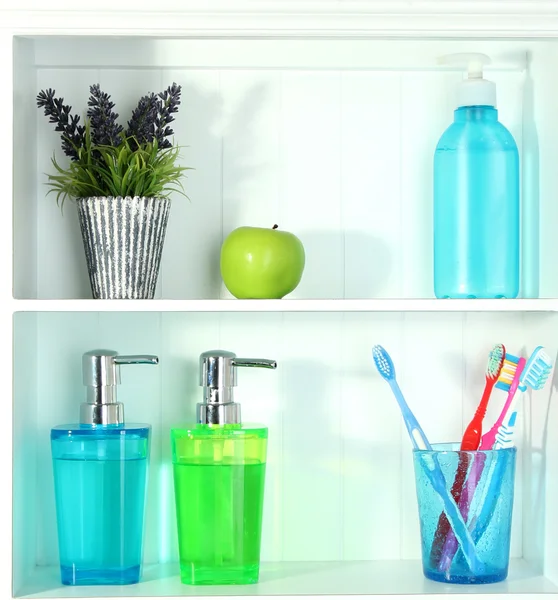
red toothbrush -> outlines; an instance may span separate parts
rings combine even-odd
[[[489,399],[492,391],[500,375],[505,360],[505,347],[501,344],[497,344],[490,353],[485,376],[485,388],[481,400],[473,418],[465,430],[460,447],[460,451],[477,451],[481,443],[482,427],[482,422],[486,413]],[[451,528],[450,524],[444,512],[442,512],[439,519],[430,555],[431,565],[437,566],[441,558],[446,537]],[[459,504],[469,465],[469,454],[460,454],[456,475],[452,486],[451,493],[456,503]]]

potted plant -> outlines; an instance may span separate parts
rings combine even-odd
[[[156,286],[171,201],[169,197],[173,191],[185,195],[180,179],[188,168],[176,165],[180,150],[167,139],[174,133],[170,126],[180,104],[181,86],[174,84],[159,94],[149,93],[140,99],[125,128],[117,122],[119,115],[113,111],[115,105],[108,94],[102,92],[98,84],[90,86],[90,96],[84,124],[80,124],[80,116],[72,114],[71,106],[64,104],[64,99],[55,97],[55,89],[42,90],[37,97],[37,104],[62,136],[62,151],[71,160],[64,167],[53,157],[54,174],[48,175],[49,194],[54,192],[61,208],[67,198],[76,201],[93,298],[153,298]]]

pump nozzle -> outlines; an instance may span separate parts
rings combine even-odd
[[[82,354],[83,383],[87,388],[87,401],[82,403],[80,413],[80,423],[90,425],[118,425],[124,422],[123,404],[116,401],[116,387],[120,382],[120,365],[141,364],[158,364],[158,357],[150,355],[139,355],[123,356],[112,350],[93,350]]]
[[[241,424],[240,404],[234,402],[233,395],[233,389],[237,384],[236,367],[250,367],[272,369],[277,369],[277,364],[275,360],[252,358],[238,358],[235,353],[222,350],[212,350],[200,354],[200,384],[203,388],[204,392],[203,402],[197,405],[197,417],[198,423],[207,424]]]
[[[458,66],[467,70],[467,78],[462,81],[458,87],[458,106],[491,106],[496,107],[496,88],[493,82],[484,79],[483,72],[485,66],[491,63],[490,57],[485,54],[479,53],[456,53],[445,55],[438,58],[438,63],[441,64]]]
[[[491,60],[488,55],[480,53],[453,53],[455,54],[444,55],[438,58],[439,64],[453,65],[458,66],[467,67],[469,73],[469,77],[474,78],[483,78],[483,67],[486,65],[491,64]]]

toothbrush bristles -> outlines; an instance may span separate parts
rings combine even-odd
[[[518,361],[512,359],[508,357],[511,356],[506,353],[506,357],[499,376],[498,379],[498,388],[508,390],[509,388],[504,388],[504,386],[510,386],[516,374]]]
[[[499,378],[499,381],[513,381],[514,375],[515,377],[515,372],[503,371],[502,372]]]
[[[503,344],[498,344],[493,347],[490,353],[486,372],[486,376],[493,380],[497,379],[500,375],[505,361],[505,348]]]
[[[391,379],[394,375],[394,370],[392,365],[384,348],[380,345],[375,345],[372,349],[373,358],[377,369],[381,376],[385,379]]]

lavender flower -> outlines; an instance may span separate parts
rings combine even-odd
[[[56,124],[55,131],[62,133],[62,148],[64,153],[74,161],[79,160],[78,149],[82,147],[84,142],[85,127],[78,124],[80,120],[79,116],[69,114],[72,109],[70,105],[64,105],[64,98],[54,98],[55,90],[50,88],[45,91],[43,90],[38,94],[36,99],[38,108],[44,108],[44,114],[49,117],[49,123]]]
[[[159,115],[155,122],[155,135],[159,148],[170,148],[172,144],[165,138],[175,133],[168,125],[174,120],[172,114],[178,112],[178,108],[180,104],[181,88],[182,87],[173,82],[172,86],[170,86],[163,92],[158,94],[159,102]]]
[[[89,108],[87,112],[87,116],[90,120],[92,141],[93,145],[107,145],[117,147],[121,141],[121,134],[124,128],[115,121],[119,115],[112,110],[116,105],[110,100],[111,96],[101,91],[99,84],[90,85],[90,97],[88,103]]]
[[[140,98],[136,109],[132,112],[132,116],[128,123],[128,128],[126,132],[126,137],[133,138],[132,145],[148,143],[153,142],[155,134],[155,123],[158,117],[159,109],[159,100],[155,94],[151,93]]]
[[[173,122],[181,101],[181,86],[174,83],[164,91],[158,94],[150,93],[142,97],[127,124],[126,130],[116,122],[119,115],[113,111],[115,104],[111,100],[111,96],[101,91],[99,84],[90,85],[87,116],[88,129],[79,124],[80,116],[70,115],[71,107],[63,104],[63,98],[58,99],[54,97],[55,91],[51,89],[40,92],[37,97],[37,106],[43,109],[50,122],[56,124],[56,131],[62,132],[62,147],[65,154],[75,161],[79,160],[80,149],[91,143],[93,156],[98,159],[100,154],[96,147],[100,145],[118,147],[125,138],[134,152],[143,145],[156,142],[159,149],[167,149],[173,146],[167,138],[175,133],[169,124]],[[91,139],[86,140],[90,133]]]

